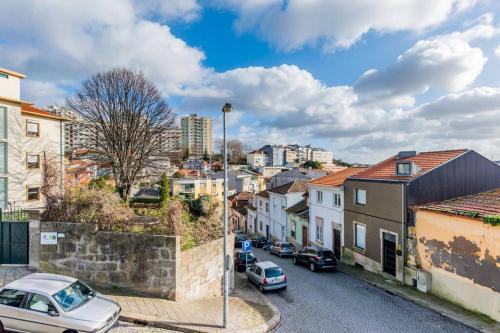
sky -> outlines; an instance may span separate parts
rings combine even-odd
[[[495,160],[500,159],[500,1],[488,0],[214,0],[0,0],[0,66],[27,74],[22,83],[22,98],[42,107],[54,104],[63,105],[84,80],[96,73],[118,67],[127,67],[144,72],[157,86],[178,116],[193,113],[213,117],[215,140],[221,137],[222,107],[225,102],[233,103],[233,112],[227,116],[228,137],[242,140],[250,149],[265,144],[311,144],[331,150],[336,158],[353,162],[374,163],[403,150],[421,151],[469,148]]]

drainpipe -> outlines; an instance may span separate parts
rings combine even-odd
[[[402,199],[403,197],[402,203],[403,207],[402,208],[402,233],[401,231],[402,237],[402,276],[403,286],[407,285],[406,284],[406,262],[407,240],[407,227],[406,229],[407,221],[407,184],[403,183],[402,186]]]

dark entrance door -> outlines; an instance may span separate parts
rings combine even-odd
[[[393,276],[397,275],[396,274],[396,236],[392,234],[387,233],[383,233],[383,271]]]
[[[341,234],[339,230],[335,229],[333,229],[333,240],[334,254],[336,258],[340,260],[341,256]]]
[[[266,225],[266,239],[269,240],[269,225]]]
[[[308,246],[308,228],[304,226],[302,226],[302,245],[303,247]]]
[[[24,265],[28,264],[28,247],[29,239],[28,235],[29,229],[28,230],[29,222],[0,222],[0,264],[20,264]]]

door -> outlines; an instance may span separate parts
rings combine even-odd
[[[29,239],[28,235],[29,227],[29,222],[0,222],[0,264],[11,264],[28,265],[28,247]]]
[[[333,250],[336,259],[340,260],[341,256],[341,235],[340,230],[336,229],[333,229]]]
[[[386,233],[384,231],[383,236],[383,271],[393,276],[397,275],[396,274],[396,236],[392,234]]]
[[[269,240],[269,225],[266,225],[266,239]]]
[[[303,247],[308,246],[308,228],[306,226],[302,226],[302,245]]]

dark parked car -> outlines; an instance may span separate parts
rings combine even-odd
[[[257,248],[261,248],[268,243],[266,242],[268,242],[266,238],[261,236],[257,236],[259,237],[253,237],[251,238],[252,246]]]
[[[242,246],[242,242],[245,241],[245,237],[243,236],[235,235],[234,242],[234,247],[237,248],[241,248]]]
[[[251,265],[256,263],[257,259],[255,255],[251,252],[245,252],[235,251],[234,258],[234,262],[236,270],[239,272],[245,271],[247,265]]]
[[[336,259],[333,252],[325,247],[312,247],[305,247],[301,250],[295,253],[293,259],[294,264],[298,264],[305,265],[313,272],[324,269],[336,269]]]

